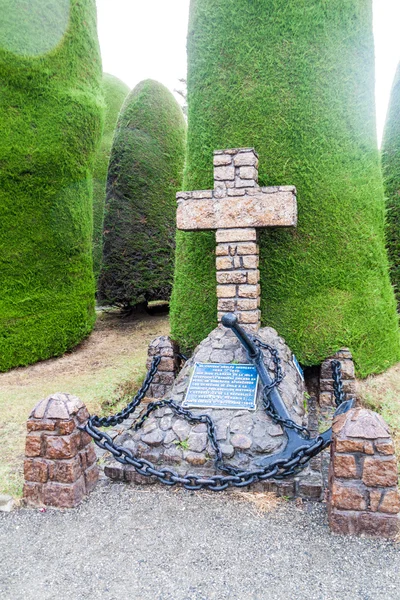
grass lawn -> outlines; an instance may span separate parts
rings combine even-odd
[[[149,316],[145,313],[138,313],[124,320],[116,312],[101,312],[99,316],[93,333],[73,351],[61,357],[44,361],[28,367],[14,369],[7,373],[0,373],[0,446],[2,450],[0,454],[0,492],[18,497],[22,495],[24,446],[26,430],[26,421],[33,407],[42,399],[54,392],[67,392],[77,396],[83,400],[91,413],[115,413],[119,406],[128,402],[140,385],[146,370],[145,366],[149,341],[160,335],[169,335],[169,321],[167,316]]]

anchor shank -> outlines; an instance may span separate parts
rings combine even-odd
[[[249,360],[256,368],[260,378],[263,387],[268,386],[272,383],[271,377],[265,365],[262,350],[258,348],[239,324],[236,316],[232,313],[227,313],[222,318],[222,324],[226,327],[231,329],[245,349]],[[275,410],[281,418],[290,420],[291,417],[281,397],[279,392],[275,387],[268,391],[269,398]],[[298,438],[300,437],[294,430],[285,428],[289,438],[295,437]]]

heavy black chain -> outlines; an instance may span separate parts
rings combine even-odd
[[[207,489],[213,491],[222,491],[231,486],[239,488],[270,479],[281,479],[297,473],[302,470],[309,460],[330,444],[319,435],[314,442],[298,446],[288,458],[278,457],[265,467],[242,471],[224,463],[222,451],[216,436],[214,422],[208,414],[197,415],[179,405],[171,399],[165,399],[149,404],[146,411],[134,425],[135,431],[140,428],[152,412],[164,407],[169,407],[176,414],[193,424],[206,423],[209,440],[215,453],[215,467],[228,475],[201,476],[194,474],[180,475],[176,472],[168,468],[158,468],[151,462],[134,454],[131,450],[116,444],[108,434],[97,429],[99,427],[105,427],[114,426],[121,423],[131,415],[144,397],[156,373],[161,357],[157,356],[153,360],[144,382],[142,386],[134,398],[125,409],[113,416],[102,418],[95,416],[90,417],[87,423],[82,429],[88,433],[99,447],[110,452],[118,462],[134,467],[140,475],[156,477],[163,484],[171,486],[180,484],[189,490]],[[273,409],[267,398],[269,390],[278,385],[283,380],[283,374],[278,353],[275,349],[255,338],[256,343],[270,352],[275,368],[275,377],[272,383],[263,390],[264,405],[267,412],[275,422],[300,431],[309,437],[309,433],[307,429],[296,424],[292,420],[281,419]]]
[[[340,406],[345,400],[345,395],[343,389],[342,376],[341,367],[341,363],[337,360],[333,360],[331,364],[333,379],[334,384],[333,385],[336,407]]]
[[[269,395],[269,391],[280,384],[284,377],[278,350],[267,344],[255,337],[252,337],[252,340],[257,346],[267,350],[271,356],[275,372],[274,378],[271,384],[264,386],[262,391],[263,405],[267,414],[269,415],[274,422],[283,426],[283,427],[295,430],[302,434],[305,439],[310,439],[310,432],[306,427],[299,425],[291,419],[286,419],[280,416],[272,405]]]

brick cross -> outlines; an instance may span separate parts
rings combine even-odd
[[[292,186],[266,187],[258,187],[258,156],[253,148],[219,150],[214,152],[214,190],[183,192],[177,193],[177,228],[184,231],[203,230],[216,230],[216,251],[218,318],[219,323],[226,312],[233,312],[237,314],[239,322],[255,332],[260,326],[259,248],[257,242],[257,229],[268,227],[286,227],[297,226],[296,188]]]

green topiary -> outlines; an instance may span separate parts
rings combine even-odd
[[[213,185],[212,150],[234,147],[255,147],[260,156],[260,185],[295,184],[298,189],[299,222],[296,230],[265,230],[260,237],[263,324],[276,328],[306,366],[316,364],[342,346],[349,346],[354,354],[359,375],[379,372],[400,359],[399,335],[394,295],[390,283],[384,241],[384,200],[375,129],[374,80],[374,53],[371,0],[258,0],[192,0],[188,41],[188,148],[184,190],[205,189]],[[171,309],[172,332],[183,348],[194,347],[216,324],[214,233],[179,233],[177,238],[176,273]]]
[[[176,202],[175,194],[181,186],[184,159],[186,126],[182,111],[171,93],[161,84],[151,80],[147,80],[140,83],[128,96],[119,117],[112,150],[108,174],[102,272],[99,281],[99,295],[101,300],[110,304],[131,307],[141,302],[159,299],[169,300],[173,270]]]
[[[119,112],[124,101],[129,92],[128,86],[115,76],[107,74],[103,74],[102,86],[106,108],[104,128],[100,147],[96,156],[94,170],[93,193],[93,267],[96,281],[100,273],[102,254],[104,209],[105,205],[107,172],[114,134]]]
[[[0,0],[0,78],[1,82],[0,117],[0,371],[61,354],[81,341],[90,331],[95,320],[92,260],[92,175],[93,161],[101,133],[103,107],[100,93],[101,63],[97,37],[95,0]]]
[[[384,177],[385,189],[387,200],[387,243],[389,254],[389,258],[391,269],[391,277],[397,297],[398,305],[400,305],[400,66],[399,64],[394,81],[384,133],[382,148],[382,161]]]

